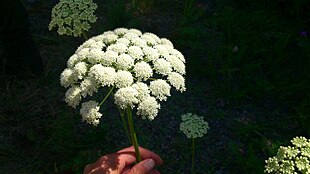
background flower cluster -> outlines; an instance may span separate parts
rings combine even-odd
[[[74,36],[76,37],[81,36],[84,31],[87,31],[91,28],[90,23],[95,23],[97,19],[97,18],[94,14],[94,13],[98,6],[91,0],[60,0],[60,2],[54,6],[51,16],[51,21],[49,25],[49,30],[51,30],[55,27],[56,28],[58,27],[57,31],[59,35],[67,35]]]
[[[297,137],[292,140],[291,141],[293,145],[291,148],[291,146],[285,147],[281,146],[279,147],[277,155],[266,160],[265,173],[282,173],[293,174],[298,173],[309,174],[310,172],[310,140],[309,140],[304,137]]]

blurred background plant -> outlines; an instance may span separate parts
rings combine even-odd
[[[163,104],[157,120],[137,124],[142,145],[162,155],[165,163],[159,170],[163,173],[190,173],[190,168],[187,164],[191,157],[187,155],[189,144],[178,131],[181,120],[178,116],[183,113],[192,112],[198,115],[206,115],[212,131],[208,132],[208,136],[197,143],[195,162],[196,173],[263,173],[265,158],[275,155],[280,145],[286,146],[293,137],[302,136],[309,138],[310,132],[310,83],[310,44],[309,40],[310,24],[310,3],[306,0],[277,0],[273,1],[261,0],[248,1],[244,0],[189,0],[179,1],[175,0],[141,1],[122,0],[118,1],[107,0],[102,2],[96,1],[98,8],[96,12],[99,21],[93,25],[89,35],[93,36],[117,27],[133,27],[158,34],[159,37],[167,37],[185,55],[187,63],[186,87],[188,91],[182,95],[175,93],[173,97]],[[129,146],[123,133],[109,130],[122,130],[121,120],[117,120],[117,111],[111,104],[103,110],[102,124],[95,129],[81,122],[79,114],[65,106],[63,98],[64,91],[59,84],[59,75],[65,67],[67,58],[74,53],[75,48],[84,41],[80,38],[59,37],[57,33],[48,31],[47,27],[50,20],[50,11],[57,1],[24,1],[29,13],[33,35],[40,50],[46,66],[45,72],[42,78],[35,80],[19,80],[1,74],[0,97],[0,168],[3,173],[80,173],[86,164],[94,161],[101,155]]]

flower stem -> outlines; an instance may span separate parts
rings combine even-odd
[[[85,40],[88,40],[88,38],[87,34],[83,31],[82,30],[82,35]]]
[[[105,97],[101,102],[99,105],[99,107],[104,103],[113,90],[114,88],[114,86],[113,86]]]
[[[140,153],[137,139],[136,134],[134,128],[132,115],[132,111],[130,107],[128,107],[127,110],[127,114],[128,118],[129,128],[131,136],[132,143],[134,147],[136,155],[136,161],[137,163],[141,161],[141,157]]]
[[[192,138],[192,163],[191,170],[191,174],[194,174],[195,173],[194,169],[195,165],[195,140],[196,139]]]
[[[132,144],[132,143],[128,130],[127,124],[126,123],[124,110],[122,110],[118,107],[117,107],[119,112],[121,116],[122,121],[124,130],[126,134],[130,144]]]

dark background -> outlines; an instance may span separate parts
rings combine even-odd
[[[144,32],[151,32],[171,40],[176,48],[182,52],[186,59],[186,85],[187,89],[186,93],[173,92],[166,102],[161,102],[162,108],[154,121],[135,119],[140,145],[157,152],[166,162],[158,169],[165,174],[189,173],[191,164],[190,155],[190,141],[179,131],[180,115],[191,112],[203,117],[209,124],[210,129],[207,135],[197,141],[196,152],[196,173],[214,173],[218,174],[235,173],[263,173],[265,159],[275,155],[280,145],[288,146],[292,138],[298,136],[310,136],[310,56],[310,44],[309,40],[310,24],[310,3],[306,0],[233,0],[137,0],[134,7],[132,1],[120,0],[95,0],[99,7],[96,11],[98,19],[89,32],[88,36],[94,36],[119,27],[137,28]],[[68,107],[64,101],[65,89],[59,85],[59,76],[66,66],[66,62],[80,44],[84,42],[83,38],[76,38],[68,36],[59,36],[55,30],[49,32],[48,27],[52,8],[59,1],[24,0],[23,3],[29,16],[31,34],[42,57],[45,70],[39,78],[28,78],[1,72],[0,83],[0,173],[8,174],[15,173],[27,174],[56,173],[81,173],[85,165],[95,161],[101,155],[129,146],[111,97],[102,109],[103,116],[99,127],[93,127],[82,122],[78,111]],[[5,56],[0,43],[0,51],[1,61]]]

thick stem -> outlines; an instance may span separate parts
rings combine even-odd
[[[129,128],[131,136],[132,143],[134,147],[136,155],[136,161],[137,163],[141,161],[141,157],[139,149],[139,147],[136,135],[134,128],[132,115],[132,111],[130,107],[128,107],[127,110],[127,114],[128,118]]]
[[[99,107],[104,103],[111,93],[113,91],[114,87],[115,86],[113,86],[105,97],[101,102],[99,105]]]
[[[195,140],[196,139],[192,138],[192,163],[191,170],[191,174],[194,174],[195,173],[194,169],[195,165]]]
[[[123,125],[124,130],[126,134],[130,144],[132,144],[132,143],[129,132],[128,133],[128,129],[125,118],[125,111],[120,109],[121,108],[117,107],[121,117]]]

